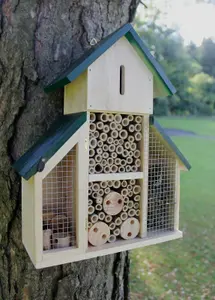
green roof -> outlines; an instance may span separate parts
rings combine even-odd
[[[118,30],[113,33],[102,40],[88,51],[76,61],[70,65],[68,69],[60,76],[49,85],[45,87],[45,91],[48,92],[55,90],[55,89],[63,87],[68,84],[74,80],[82,73],[98,58],[122,37],[125,37],[135,50],[142,60],[143,62],[153,74],[154,82],[154,93],[155,97],[166,96],[174,94],[176,90],[164,72],[162,68],[150,52],[146,45],[130,24],[126,24]]]
[[[78,113],[69,115],[65,115],[59,118],[51,127],[42,138],[40,138],[36,144],[31,148],[22,156],[17,160],[13,166],[20,175],[27,180],[39,171],[40,171],[42,159],[46,163],[61,147],[85,122],[87,118],[86,112]]]
[[[188,161],[178,148],[174,142],[172,140],[165,132],[162,126],[155,120],[154,116],[150,116],[150,125],[154,127],[159,133],[162,137],[167,143],[171,149],[176,155],[178,158],[187,169],[190,170],[191,168],[191,166]]]

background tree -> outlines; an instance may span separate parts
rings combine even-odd
[[[116,254],[81,262],[40,270],[35,270],[24,249],[21,240],[21,226],[20,179],[11,167],[12,163],[22,154],[48,129],[50,125],[58,116],[62,114],[63,89],[48,95],[44,93],[43,86],[51,81],[65,69],[72,61],[76,59],[88,49],[92,38],[100,40],[126,23],[132,20],[139,0],[102,0],[98,1],[86,0],[65,0],[61,1],[51,0],[0,0],[0,146],[0,188],[1,192],[0,205],[0,300],[36,299],[40,300],[47,299],[82,299],[109,299],[113,300],[128,299],[128,271],[129,265],[127,253]]]

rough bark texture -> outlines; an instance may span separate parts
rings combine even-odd
[[[49,83],[59,74],[75,59],[90,47],[91,38],[101,39],[127,22],[132,20],[139,0],[47,0],[0,0],[0,189],[1,193],[0,200],[0,300],[21,299],[60,299],[92,299],[96,300],[103,299],[128,299],[128,273],[129,263],[127,253],[123,253],[90,260],[42,270],[35,270],[24,249],[21,240],[21,219],[20,178],[11,167],[12,163],[32,145],[47,129],[50,125],[62,112],[63,94],[62,90],[46,95],[43,90],[43,85]]]

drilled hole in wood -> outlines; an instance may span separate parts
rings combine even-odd
[[[94,230],[93,230],[95,233],[98,232],[98,228],[94,228]]]
[[[129,223],[133,225],[134,224],[134,220],[130,220],[132,221]]]
[[[130,232],[126,235],[128,235],[128,237],[132,236],[132,233]]]
[[[122,202],[122,200],[120,198],[118,201],[118,204],[121,204]]]
[[[109,199],[106,203],[107,205],[111,205],[109,204],[111,203]]]
[[[106,239],[107,235],[106,237],[106,234],[103,234],[102,237],[102,239]]]

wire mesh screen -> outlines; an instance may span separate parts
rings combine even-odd
[[[76,226],[75,211],[76,207],[75,198],[76,192],[75,188],[76,172],[76,147],[74,147],[57,165],[47,176],[43,181],[43,251],[57,248],[76,247]]]
[[[155,129],[150,126],[149,135],[149,153],[148,188],[148,208],[147,227],[148,233],[156,234],[161,232],[172,231],[174,230],[174,222],[175,200],[176,199],[175,192],[176,160],[172,153],[166,147],[163,142],[156,133]]]

